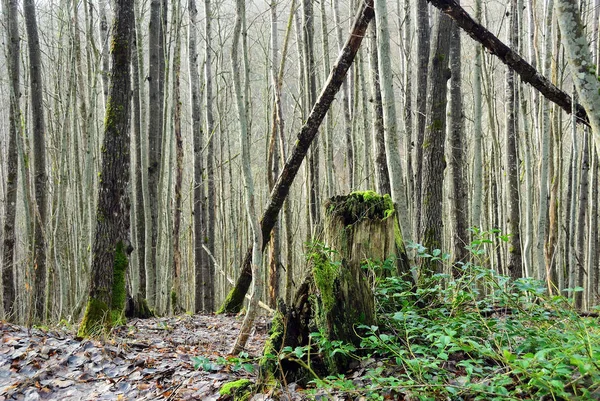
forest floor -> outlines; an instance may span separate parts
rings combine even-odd
[[[127,325],[115,329],[112,334],[104,339],[78,341],[75,337],[74,329],[29,329],[0,321],[0,400],[225,400],[230,398],[218,395],[224,383],[242,379],[255,381],[257,377],[256,356],[260,355],[267,336],[269,321],[264,317],[258,318],[246,347],[247,357],[243,360],[235,359],[231,362],[224,360],[238,333],[242,318],[234,316],[214,315],[184,315],[180,316],[129,321]],[[253,400],[267,400],[269,395],[256,395]],[[288,400],[301,399],[300,395],[288,396]]]

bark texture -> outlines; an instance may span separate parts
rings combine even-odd
[[[98,333],[122,321],[124,314],[126,298],[125,289],[125,275],[128,264],[128,253],[132,250],[128,237],[130,220],[129,207],[129,193],[130,135],[129,131],[130,117],[130,96],[131,82],[130,78],[131,36],[133,13],[133,0],[117,0],[116,5],[111,52],[112,60],[109,95],[105,119],[105,134],[102,150],[102,162],[95,234],[93,246],[92,275],[89,292],[89,298],[84,317],[78,332],[78,336],[87,336]]]

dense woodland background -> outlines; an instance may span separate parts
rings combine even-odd
[[[264,303],[275,308],[279,296],[288,300],[306,270],[305,243],[322,237],[322,203],[333,195],[368,189],[390,194],[397,204],[403,239],[448,251],[457,262],[468,262],[469,226],[485,230],[498,229],[509,238],[488,261],[490,267],[513,277],[533,277],[544,281],[551,293],[581,287],[584,291],[568,292],[580,307],[588,309],[598,303],[598,161],[590,129],[521,82],[514,73],[423,0],[378,2],[380,27],[371,26],[344,85],[325,120],[285,204],[264,259]],[[349,31],[359,2],[343,0],[220,1],[140,0],[134,3],[132,54],[131,164],[129,181],[131,210],[130,239],[133,248],[127,278],[128,293],[145,299],[159,315],[179,310],[215,312],[238,275],[247,246],[253,242],[245,204],[249,186],[242,170],[249,166],[256,196],[254,221],[260,216],[279,173]],[[2,317],[22,323],[81,319],[88,293],[101,163],[105,110],[109,95],[111,29],[114,11],[110,1],[2,0],[0,75],[0,199],[2,226]],[[468,12],[562,90],[575,93],[552,0],[512,0],[504,3],[477,0],[461,3]],[[599,0],[582,0],[578,5],[594,60],[598,60]],[[245,164],[241,152],[245,142],[251,158]]]

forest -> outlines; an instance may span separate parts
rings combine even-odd
[[[251,400],[356,399],[375,400],[600,399],[600,267],[598,187],[600,135],[600,0],[396,0],[2,0],[0,75],[0,328],[0,399],[178,399]]]

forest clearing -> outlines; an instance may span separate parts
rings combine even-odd
[[[600,400],[600,264],[597,150],[600,146],[600,0],[511,0],[507,2],[440,0],[203,0],[2,0],[0,101],[1,288],[0,399],[413,400]]]

